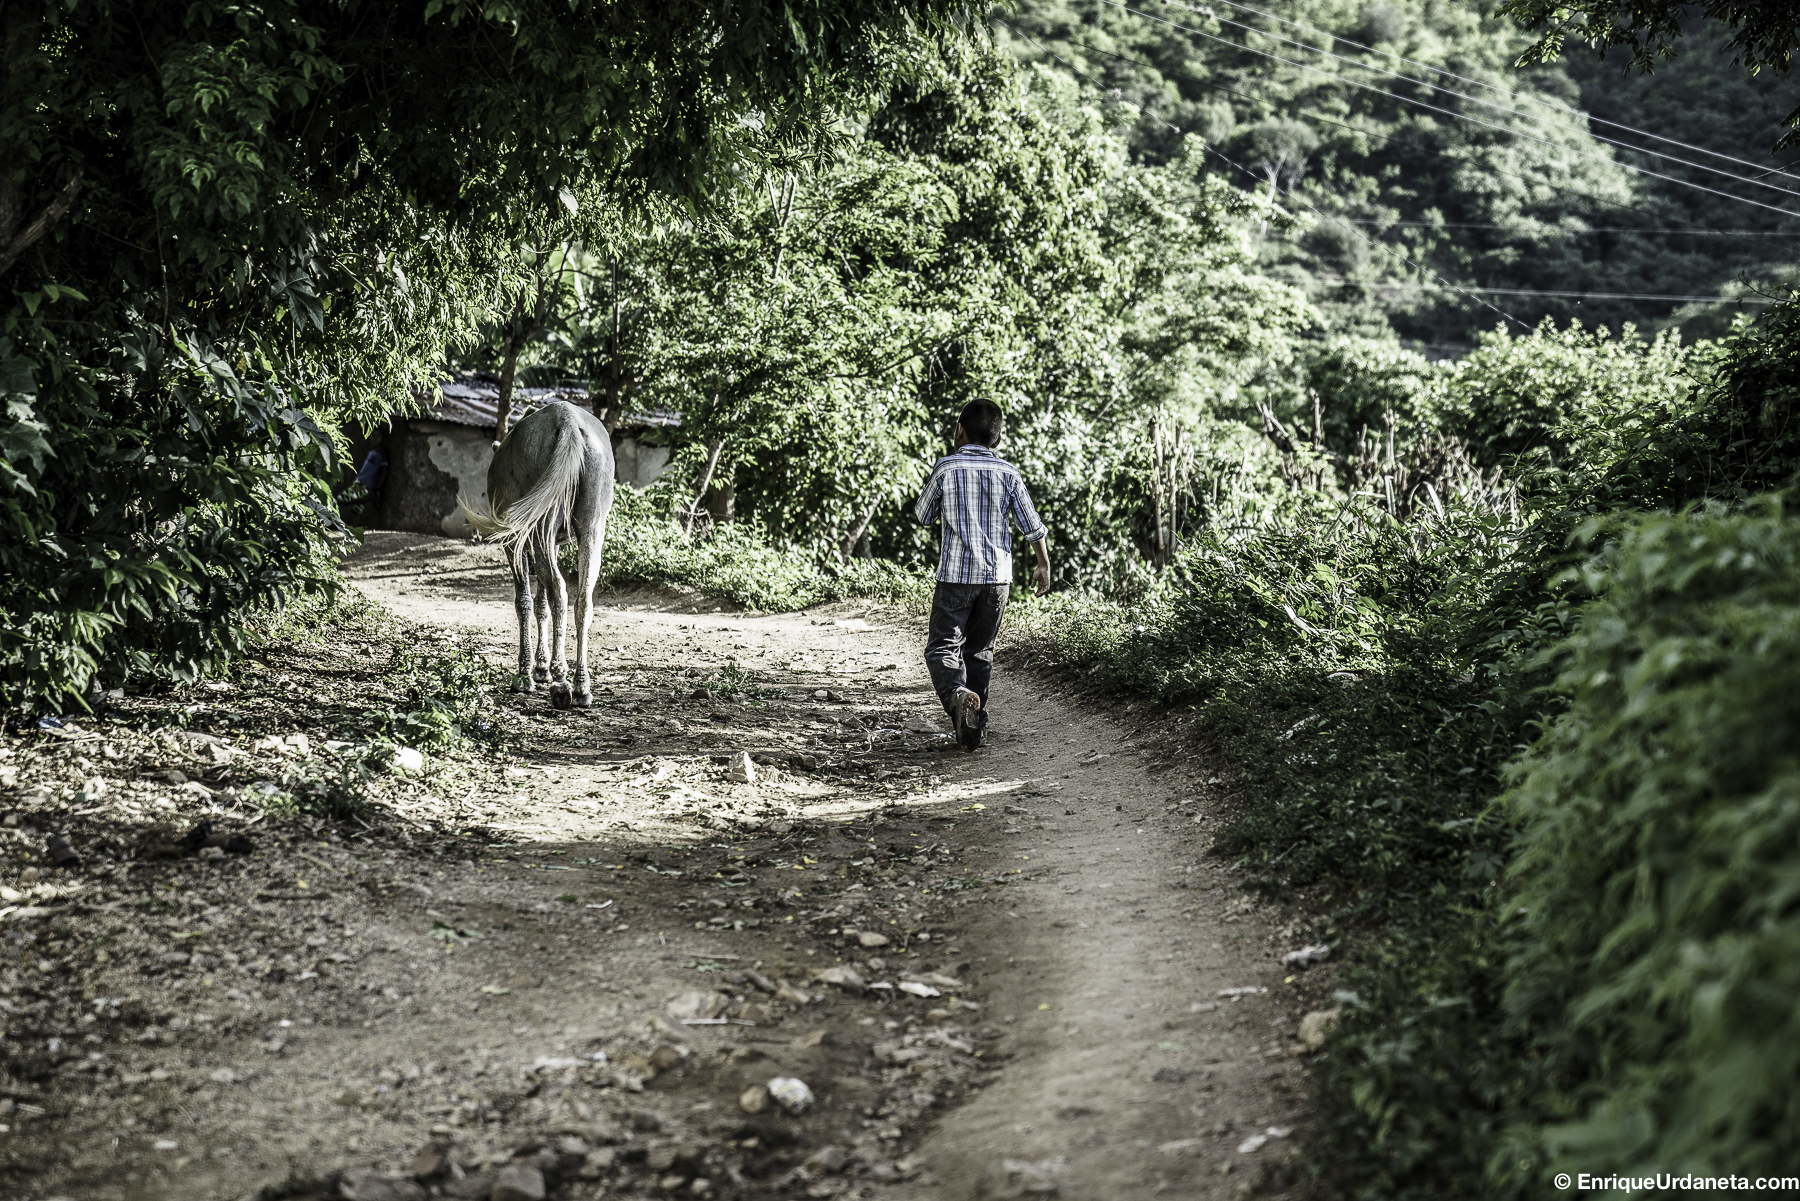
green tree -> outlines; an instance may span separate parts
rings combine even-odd
[[[896,36],[951,34],[961,9],[942,2],[611,4],[434,0],[416,8],[356,1],[132,5],[9,2],[1,11],[0,254],[8,295],[0,320],[5,468],[0,479],[0,696],[66,703],[97,677],[145,671],[190,676],[232,651],[242,608],[329,580],[310,565],[335,521],[326,487],[335,422],[372,419],[400,406],[452,346],[503,315],[525,276],[517,251],[572,205],[579,221],[669,201],[694,212],[716,207],[773,155],[810,144],[827,110],[897,73]]]
[[[1020,58],[1099,83],[1112,93],[1108,116],[1144,161],[1166,160],[1190,134],[1207,142],[1210,167],[1241,189],[1282,191],[1284,206],[1316,217],[1303,228],[1271,229],[1258,249],[1264,270],[1306,286],[1332,331],[1360,337],[1395,332],[1433,356],[1467,349],[1477,332],[1504,318],[1521,334],[1547,317],[1612,328],[1690,323],[1694,333],[1722,333],[1733,307],[1685,300],[1738,292],[1737,275],[1779,284],[1789,279],[1800,242],[1800,220],[1716,194],[1735,190],[1779,208],[1793,204],[1765,185],[1790,186],[1778,178],[1747,185],[1650,153],[1658,151],[1755,177],[1763,168],[1713,159],[1613,126],[1589,122],[1588,113],[1759,162],[1790,105],[1770,71],[1752,79],[1726,61],[1725,33],[1704,32],[1649,85],[1583,56],[1514,67],[1529,43],[1512,22],[1487,9],[1402,0],[1365,7],[1297,0],[1249,9],[1173,4],[1125,7],[1096,0],[1036,0],[996,19],[1002,39]]]

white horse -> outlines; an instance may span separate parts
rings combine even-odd
[[[600,568],[606,521],[614,495],[615,468],[610,436],[603,423],[589,411],[567,403],[550,403],[522,419],[508,433],[489,466],[487,503],[458,499],[464,513],[480,535],[508,549],[519,625],[519,678],[513,690],[529,694],[546,683],[553,707],[590,707],[589,632],[593,595]],[[576,577],[576,668],[572,688],[565,656],[566,584],[557,562],[557,546],[572,538],[579,544]]]

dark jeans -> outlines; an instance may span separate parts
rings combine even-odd
[[[995,643],[1011,585],[1007,584],[962,584],[938,582],[934,594],[925,659],[935,689],[946,710],[954,719],[953,700],[957,688],[967,687],[979,696],[984,710],[987,706]]]

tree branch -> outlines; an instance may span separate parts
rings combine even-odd
[[[23,253],[42,238],[69,209],[80,190],[82,182],[82,173],[77,169],[74,175],[39,216],[13,239],[0,258],[0,276],[9,270]]]
[[[713,480],[726,440],[722,437],[715,437],[710,442],[708,449],[708,458],[694,490],[693,499],[689,506],[686,518],[685,532],[691,534],[694,522],[703,499]]]

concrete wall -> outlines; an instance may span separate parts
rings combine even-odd
[[[619,483],[629,485],[641,491],[649,487],[666,469],[671,456],[670,447],[642,445],[637,439],[628,436],[616,440],[614,446],[616,478]]]
[[[375,524],[379,528],[466,538],[473,533],[457,505],[458,495],[485,502],[488,469],[493,457],[492,430],[425,419],[414,419],[398,423],[387,435],[384,451],[390,463]],[[617,481],[643,490],[668,468],[670,448],[644,445],[630,436],[614,442]]]
[[[470,427],[421,419],[399,422],[388,434],[385,448],[389,463],[379,514],[380,528],[465,538],[472,533],[458,507],[458,495],[467,495],[471,500],[485,499],[487,470],[492,458],[491,432]]]

